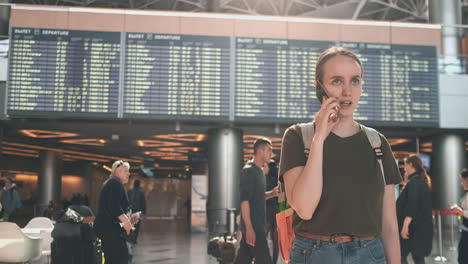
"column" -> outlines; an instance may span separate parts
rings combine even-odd
[[[461,39],[460,41],[461,31],[460,29],[449,25],[458,25],[462,24],[461,19],[461,0],[429,0],[429,22],[437,24],[448,25],[442,27],[442,47],[441,54],[444,55],[444,72],[460,72],[461,68],[459,57],[461,53]]]
[[[38,181],[38,198],[37,203],[35,209],[35,216],[42,215],[43,211],[51,200],[58,204],[61,199],[61,187],[62,165],[62,153],[51,151],[41,151],[39,159],[40,161],[40,167]]]
[[[432,168],[431,172],[433,191],[432,189],[433,199],[432,201],[434,209],[446,210],[451,205],[459,202],[462,192],[459,177],[461,169],[466,166],[466,161],[463,136],[455,134],[447,134],[435,137],[433,141]],[[448,219],[442,218],[442,224],[446,223],[449,224]]]
[[[8,36],[8,34],[10,14],[11,7],[6,5],[4,6],[0,6],[0,36]],[[6,4],[10,3],[10,0],[0,0],[0,4]]]
[[[228,208],[235,208],[240,211],[239,196],[239,179],[240,171],[243,165],[243,134],[242,130],[234,128],[220,128],[218,129],[212,129],[209,134],[208,165],[209,163],[208,178],[208,202],[207,207],[208,229],[211,234],[220,235],[228,230],[227,222]]]

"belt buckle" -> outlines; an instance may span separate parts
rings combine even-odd
[[[332,234],[330,237],[329,242],[333,243],[337,243],[336,240],[337,237],[342,236],[349,236],[351,238],[351,242],[354,242],[355,240],[355,239],[354,235],[351,235],[343,233],[335,233],[337,234]]]

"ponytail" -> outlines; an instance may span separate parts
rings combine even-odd
[[[431,191],[432,187],[432,182],[430,177],[427,173],[422,163],[422,161],[419,156],[415,155],[411,155],[405,159],[406,164],[407,163],[410,163],[414,168],[416,173],[420,176],[427,185]]]

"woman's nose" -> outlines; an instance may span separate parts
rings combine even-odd
[[[342,95],[347,96],[351,94],[351,84],[344,84],[342,88]]]

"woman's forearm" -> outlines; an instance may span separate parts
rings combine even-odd
[[[404,221],[403,225],[409,227],[409,225],[410,225],[412,221],[412,217],[408,216],[406,216],[404,220]]]
[[[323,182],[323,140],[314,137],[311,144],[310,149],[309,156],[305,166],[295,182],[292,191],[292,206],[301,218],[306,219],[311,219],[320,200],[322,192]]]
[[[383,204],[382,215],[382,240],[388,264],[401,264],[399,232],[398,231],[398,227],[396,215],[396,209],[395,200],[394,185],[387,185],[385,187]]]

